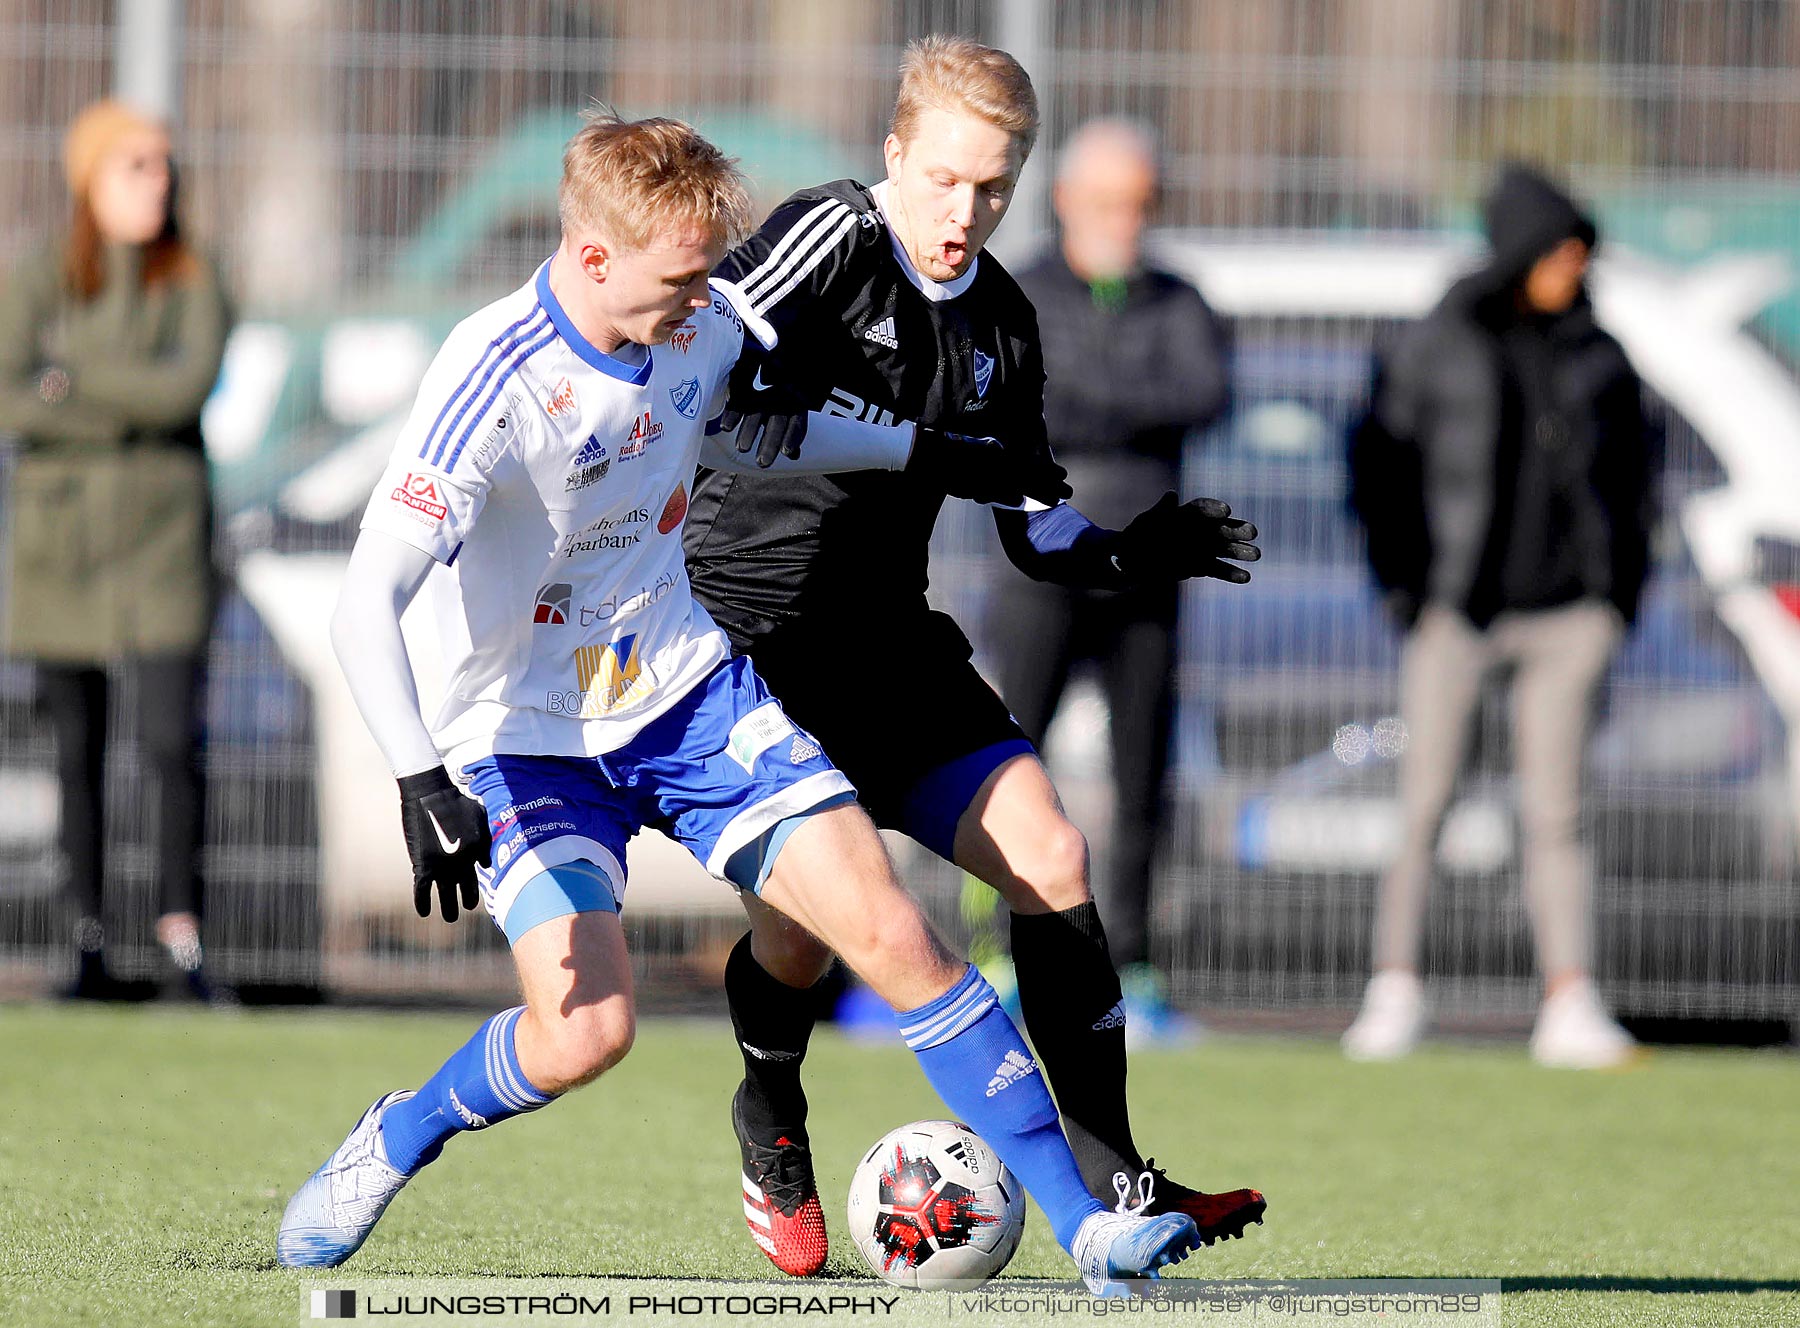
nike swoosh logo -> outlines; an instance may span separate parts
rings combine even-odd
[[[763,366],[759,364],[756,370],[752,385],[753,390],[759,392],[768,390],[771,385],[766,382],[763,377]]]
[[[448,838],[434,814],[428,810],[427,815],[441,846],[445,853],[455,853],[461,847],[461,837],[453,841]]]

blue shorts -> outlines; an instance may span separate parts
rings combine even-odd
[[[955,840],[958,824],[990,774],[1016,757],[1036,753],[1033,744],[1021,737],[989,744],[925,773],[906,794],[895,827],[930,851],[948,862],[955,862]]]
[[[479,872],[485,904],[511,942],[537,923],[571,912],[618,910],[625,890],[625,844],[641,827],[659,829],[682,843],[711,874],[742,888],[757,889],[798,817],[855,799],[855,790],[808,733],[793,725],[744,656],[724,663],[622,748],[593,758],[499,753],[464,767],[469,792],[484,802],[492,835],[491,868]]]

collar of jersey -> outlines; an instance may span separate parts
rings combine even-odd
[[[652,353],[647,346],[644,361],[639,365],[631,365],[596,348],[578,331],[553,293],[549,280],[550,261],[546,260],[538,271],[535,281],[538,298],[560,336],[584,362],[610,376],[635,386],[643,386],[652,373]]]
[[[927,277],[918,271],[911,257],[900,240],[892,223],[887,204],[890,183],[884,180],[876,184],[870,191],[882,216],[891,246],[903,273],[928,301],[941,302],[957,298],[966,292],[975,279],[980,260],[978,255],[962,275],[948,283],[941,283]]]

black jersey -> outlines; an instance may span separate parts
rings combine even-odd
[[[978,256],[973,273],[946,286],[924,280],[898,252],[872,191],[846,179],[799,192],[780,205],[756,234],[725,257],[715,275],[740,287],[749,303],[779,334],[770,376],[799,391],[813,409],[880,422],[910,420],[1034,449],[1046,448],[1042,411],[1044,374],[1035,313],[1013,278],[988,253]],[[902,473],[870,471],[831,475],[746,475],[700,471],[683,534],[693,590],[738,643],[801,616],[845,625],[925,611],[929,539],[945,494]]]

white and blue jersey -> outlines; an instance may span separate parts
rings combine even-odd
[[[546,262],[530,283],[460,323],[434,361],[361,524],[430,553],[437,561],[414,604],[430,621],[447,680],[439,696],[422,698],[427,727],[451,774],[486,800],[496,839],[489,903],[503,924],[510,896],[529,874],[574,861],[595,862],[609,878],[615,900],[623,885],[621,825],[659,824],[677,834],[717,876],[736,853],[789,815],[854,793],[849,784],[790,723],[746,668],[732,673],[732,685],[705,686],[731,653],[724,636],[690,594],[680,537],[697,462],[729,469],[754,464],[706,434],[724,407],[728,374],[743,350],[744,324],[723,297],[695,313],[666,345],[609,356],[584,339],[555,299]],[[681,763],[713,774],[686,819],[612,783],[622,770],[678,787]],[[778,729],[793,736],[778,767],[731,759],[731,750]],[[522,768],[508,757],[566,761],[524,798],[495,770]],[[662,765],[645,766],[633,742],[680,708],[682,742],[657,731]],[[527,813],[559,805],[568,813],[534,819]],[[588,817],[577,809],[602,804],[610,810]],[[871,450],[870,465],[895,464]]]
[[[576,332],[550,290],[546,263],[530,283],[459,324],[435,359],[362,522],[431,554],[440,564],[420,591],[448,677],[442,694],[426,704],[427,727],[451,771],[496,751],[589,756],[615,749],[707,675],[730,651],[722,635],[688,592],[680,534],[706,423],[722,408],[726,376],[742,350],[743,326],[723,299],[694,316],[669,345],[644,352],[637,364],[599,351]]]

